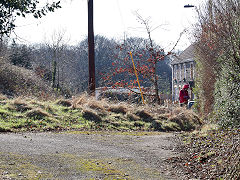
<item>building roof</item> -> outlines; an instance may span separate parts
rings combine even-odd
[[[186,62],[190,62],[194,61],[194,56],[195,52],[194,54],[195,49],[194,44],[192,44],[182,52],[179,56],[175,56],[172,62],[171,63],[172,65]]]

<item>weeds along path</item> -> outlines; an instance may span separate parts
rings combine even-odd
[[[89,179],[175,179],[179,179],[179,177],[175,177],[169,172],[166,164],[164,164],[164,160],[179,155],[174,152],[176,145],[173,140],[175,135],[171,133],[165,133],[125,135],[114,133],[86,133],[74,132],[68,133],[63,133],[11,133],[6,133],[0,134],[0,178],[11,179]]]

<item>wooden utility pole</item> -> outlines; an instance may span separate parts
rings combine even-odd
[[[89,69],[89,85],[88,83],[89,93],[91,95],[95,95],[95,63],[94,46],[94,39],[93,22],[93,0],[88,0],[88,51]]]

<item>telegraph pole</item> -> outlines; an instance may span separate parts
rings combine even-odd
[[[89,82],[88,86],[89,94],[95,96],[95,63],[94,46],[94,39],[93,22],[93,0],[88,0],[88,53],[89,71]]]

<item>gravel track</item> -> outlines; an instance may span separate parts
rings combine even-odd
[[[103,134],[99,133],[95,134],[50,133],[6,133],[0,134],[0,179],[88,179],[180,179],[174,173],[168,171],[168,165],[163,161],[169,158],[179,156],[175,151],[176,145],[175,140],[175,135],[171,133],[164,133],[157,135],[140,136],[108,134]]]

